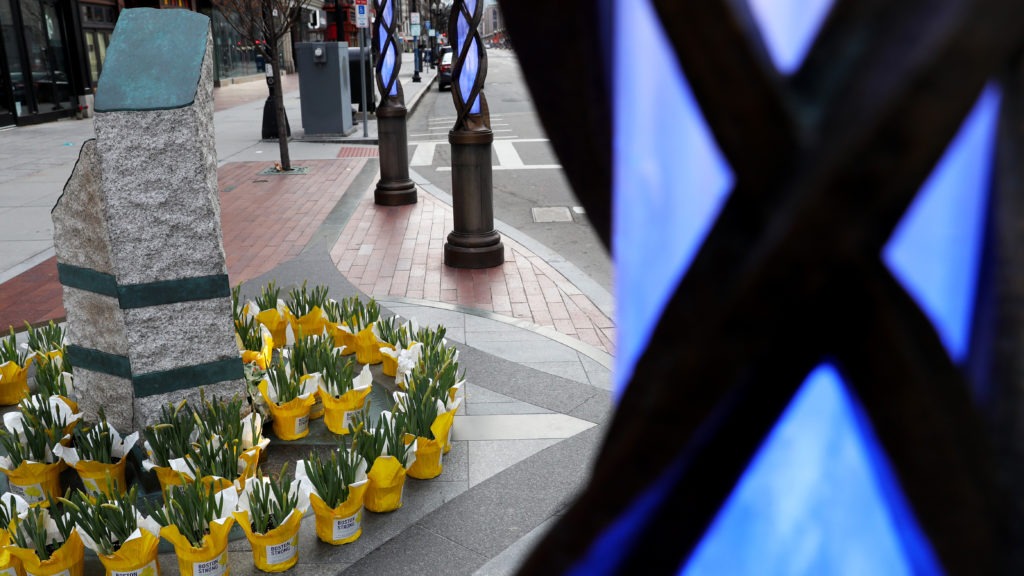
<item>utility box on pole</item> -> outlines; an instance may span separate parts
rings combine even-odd
[[[306,135],[346,135],[354,131],[350,80],[348,44],[344,42],[296,43],[297,66],[299,75],[300,98],[303,128]]]

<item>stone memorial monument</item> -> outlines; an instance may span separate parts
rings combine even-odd
[[[112,424],[123,430],[136,429],[153,421],[162,404],[198,397],[200,387],[226,397],[245,392],[244,376],[232,323],[230,292],[221,231],[213,118],[213,54],[209,18],[188,10],[127,9],[121,14],[106,57],[95,101],[95,139],[84,143],[78,163],[52,213],[55,245],[71,344],[68,348],[81,408],[90,416],[103,406]]]

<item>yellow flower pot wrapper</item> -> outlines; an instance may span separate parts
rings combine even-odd
[[[288,517],[282,525],[263,534],[257,534],[252,532],[248,511],[240,511],[234,513],[235,518],[245,533],[252,550],[254,564],[257,570],[274,573],[286,571],[294,567],[298,560],[298,534],[302,518],[302,514],[295,509]]]
[[[97,554],[100,561],[106,569],[106,576],[137,575],[158,576],[160,572],[158,556],[160,525],[152,518],[142,515],[136,509],[136,516],[137,528],[121,545],[119,549],[109,555],[105,555],[100,552],[100,547],[91,539],[85,531],[80,530],[80,536],[84,546]]]
[[[257,446],[244,451],[239,458],[244,462],[244,467],[241,475],[246,478],[250,478],[254,476],[258,468],[263,449]]]
[[[376,459],[368,474],[368,483],[364,498],[364,505],[367,510],[380,513],[393,511],[401,508],[406,474],[406,470],[395,457],[388,455],[382,455]],[[410,449],[409,459],[413,457],[416,447]]]
[[[109,555],[98,554],[98,558],[106,570],[106,576],[159,576],[161,572],[159,562],[159,537],[147,531],[137,530],[117,551]]]
[[[278,404],[276,400],[276,393],[270,387],[269,380],[265,379],[260,382],[259,387],[261,395],[265,400],[273,418],[272,425],[275,434],[283,440],[295,440],[305,437],[309,431],[309,412],[315,401],[313,394],[315,390],[315,379],[307,379],[303,384],[302,393],[296,398],[283,404]]]
[[[0,405],[8,406],[17,404],[29,394],[27,383],[28,370],[35,356],[29,356],[23,366],[15,362],[11,361],[0,364]]]
[[[234,520],[233,515],[210,522],[210,532],[203,537],[202,546],[197,548],[192,545],[187,538],[180,533],[176,526],[172,525],[161,528],[160,535],[174,546],[179,568],[179,573],[183,576],[224,576],[229,574],[228,559],[228,536]],[[225,501],[224,510],[230,509]],[[226,492],[234,493],[233,489]]]
[[[47,362],[53,360],[63,360],[64,351],[61,347],[56,349],[44,350],[33,350],[30,356],[34,357],[36,362]]]
[[[319,539],[327,544],[340,545],[354,542],[361,536],[364,499],[368,484],[365,461],[361,461],[355,476],[355,481],[349,485],[348,499],[331,509],[325,502],[307,476],[304,459],[296,462],[295,479],[303,483],[309,495],[309,501],[314,511],[316,532]]]
[[[443,459],[444,449],[452,427],[455,410],[439,413],[429,428],[435,438],[431,439],[422,437],[414,438],[411,434],[406,434],[407,444],[412,443],[415,439],[416,445],[415,451],[416,455],[415,462],[409,465],[407,472],[409,476],[418,479],[431,479],[440,475],[443,470]]]
[[[24,571],[21,560],[12,554],[8,548],[11,543],[11,535],[4,529],[0,531],[0,576],[24,576]],[[11,496],[5,495],[8,501]]]
[[[8,478],[10,491],[23,498],[31,505],[39,504],[44,506],[48,505],[48,496],[51,495],[55,498],[63,495],[60,480],[60,474],[66,468],[66,464],[59,460],[53,463],[47,463],[23,461],[18,467],[13,470],[9,469],[9,460],[5,457],[0,457],[0,469]],[[8,467],[3,463],[6,459]]]
[[[398,357],[401,351],[389,345],[385,346],[383,344],[380,348],[382,359],[382,373],[386,376],[395,377],[397,374],[397,369]]]
[[[35,576],[84,576],[84,546],[78,530],[73,528],[67,539],[58,549],[53,552],[48,560],[41,561],[33,549],[19,547],[12,545],[7,547],[11,554],[20,560],[26,573]],[[46,517],[47,540],[59,540],[59,534],[52,518]]]
[[[184,458],[176,458],[169,462],[170,466],[166,467],[157,465],[150,459],[143,460],[142,465],[144,470],[155,473],[159,481],[162,493],[166,492],[167,488],[194,481],[193,475]],[[147,441],[146,445],[149,450]]]
[[[194,547],[191,543],[173,524],[160,528],[160,536],[169,541],[174,547],[178,562],[179,571],[182,576],[223,576],[229,573],[227,564],[228,554],[227,549],[229,532],[234,522],[233,512],[237,509],[238,493],[234,488],[228,487],[218,492],[215,497],[222,500],[221,518],[214,519],[209,526],[209,533],[204,536],[200,547]]]
[[[354,344],[357,361],[362,364],[374,365],[382,363],[379,340],[373,329],[374,327],[372,324],[356,334]]]
[[[248,310],[256,311],[255,316],[258,322],[267,328],[270,332],[272,339],[273,346],[276,348],[284,347],[287,343],[287,330],[289,326],[288,318],[290,314],[283,300],[279,299],[276,308],[265,310],[260,310],[258,306],[253,302],[248,303]]]
[[[369,481],[365,479],[360,482],[350,485],[348,499],[337,507],[332,509],[316,494],[310,494],[310,500],[315,514],[315,527],[318,538],[323,542],[334,545],[342,545],[356,541],[361,535],[362,529],[363,504]]]
[[[297,496],[298,504],[281,525],[263,534],[253,533],[249,517],[250,511],[249,498],[255,485],[259,483],[268,484],[270,479],[264,477],[251,480],[239,497],[237,508],[234,516],[245,533],[251,546],[255,565],[258,570],[269,572],[282,572],[294,566],[298,560],[298,532],[303,515],[309,507],[309,494],[307,484],[297,479],[293,480],[289,488],[289,493]]]
[[[272,360],[274,347],[274,340],[270,332],[262,323],[260,327],[262,345],[259,351],[247,350],[242,343],[241,338],[236,331],[236,341],[240,350],[243,363],[251,363],[255,364],[262,370],[266,370]]]
[[[359,375],[353,379],[353,389],[337,397],[333,396],[321,386],[319,390],[320,396],[323,400],[325,408],[325,424],[332,433],[344,435],[349,433],[352,419],[363,408],[366,399],[372,389],[372,375],[368,367],[364,365]]]
[[[297,317],[289,311],[288,318],[290,324],[295,338],[299,338],[305,336],[318,336],[324,333],[325,325],[325,320],[322,308],[315,306],[310,312],[300,317]]]
[[[347,325],[343,324],[335,324],[327,322],[326,325],[327,331],[334,339],[335,348],[342,348],[340,355],[347,356],[356,353],[355,345],[356,343],[355,336]]]
[[[112,444],[111,453],[112,459],[117,459],[113,465],[94,461],[80,460],[77,450],[72,447],[57,445],[54,449],[54,454],[77,471],[88,494],[95,494],[102,492],[111,497],[106,479],[107,473],[113,479],[121,495],[127,488],[125,477],[125,456],[134,446],[141,434],[134,432],[123,439],[115,428],[110,428]]]

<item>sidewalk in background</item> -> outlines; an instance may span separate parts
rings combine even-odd
[[[609,394],[614,335],[607,292],[532,239],[501,223],[507,263],[489,270],[455,270],[442,265],[442,242],[452,227],[451,197],[413,173],[420,192],[417,205],[395,208],[376,207],[372,199],[378,171],[373,120],[366,140],[360,126],[344,141],[319,142],[303,139],[297,83],[293,75],[285,80],[285,101],[294,138],[289,147],[294,165],[309,169],[306,175],[265,175],[278,158],[278,142],[259,140],[265,84],[239,84],[215,89],[215,116],[224,243],[230,280],[250,296],[271,278],[284,287],[305,280],[330,286],[333,297],[362,292],[377,299],[388,311],[431,325],[442,323],[459,346],[469,385],[442,476],[431,481],[409,481],[404,508],[389,515],[366,515],[363,538],[351,545],[331,548],[316,541],[311,518],[302,522],[300,572],[306,574],[376,574],[413,569],[426,574],[508,574],[585,478],[610,408]],[[64,121],[0,132],[0,303],[0,327],[64,317],[52,248],[50,211],[72,169],[82,142],[92,136],[92,121]],[[411,83],[412,57],[406,54],[400,76],[410,112],[434,80],[428,69],[421,83]],[[246,541],[232,541],[231,572],[242,575],[255,573]],[[172,555],[160,557],[164,575],[178,574]]]

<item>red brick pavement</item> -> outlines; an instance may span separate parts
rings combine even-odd
[[[514,241],[504,238],[507,259],[503,266],[485,270],[457,270],[443,266],[443,242],[453,227],[451,208],[422,192],[417,205],[391,208],[376,207],[370,193],[361,202],[330,253],[339,270],[360,289],[375,297],[396,296],[462,305],[531,321],[612,353],[615,326],[590,299],[542,259]],[[357,158],[301,161],[296,164],[310,168],[309,175],[260,175],[272,162],[229,163],[218,170],[223,237],[231,285],[257,277],[300,253],[368,160]],[[0,285],[0,327],[22,327],[26,320],[34,325],[65,317],[53,258]]]
[[[0,285],[0,328],[6,333],[10,326],[18,330],[23,329],[26,321],[34,325],[44,324],[51,319],[62,319],[65,315],[62,303],[62,292],[57,277],[56,259],[53,257]]]
[[[542,259],[508,238],[502,238],[507,252],[504,266],[483,270],[456,270],[443,265],[443,246],[446,236],[453,228],[452,208],[421,192],[417,205],[388,208],[375,206],[371,195],[365,196],[331,252],[332,259],[344,275],[364,292],[376,297],[395,296],[458,304],[527,320],[539,325],[552,327],[559,332],[613,353],[614,324],[578,289]]]
[[[375,144],[374,146],[342,146],[339,151],[337,158],[377,158],[379,149]]]
[[[221,195],[222,223],[227,264],[232,285],[248,280],[271,270],[279,264],[299,254],[328,214],[348,188],[365,163],[365,159],[344,160],[312,160],[296,161],[293,165],[309,167],[309,175],[260,175],[261,171],[272,166],[272,162],[245,162],[226,164],[218,172]]]
[[[218,169],[223,236],[230,281],[234,285],[260,275],[300,253],[324,219],[350,185],[365,163],[365,159],[302,161],[295,164],[310,168],[309,175],[260,175],[261,171],[272,166],[273,162],[249,162],[228,164]],[[23,328],[25,320],[34,325],[64,318],[61,289],[57,278],[56,259],[52,258],[0,285],[0,327]]]

